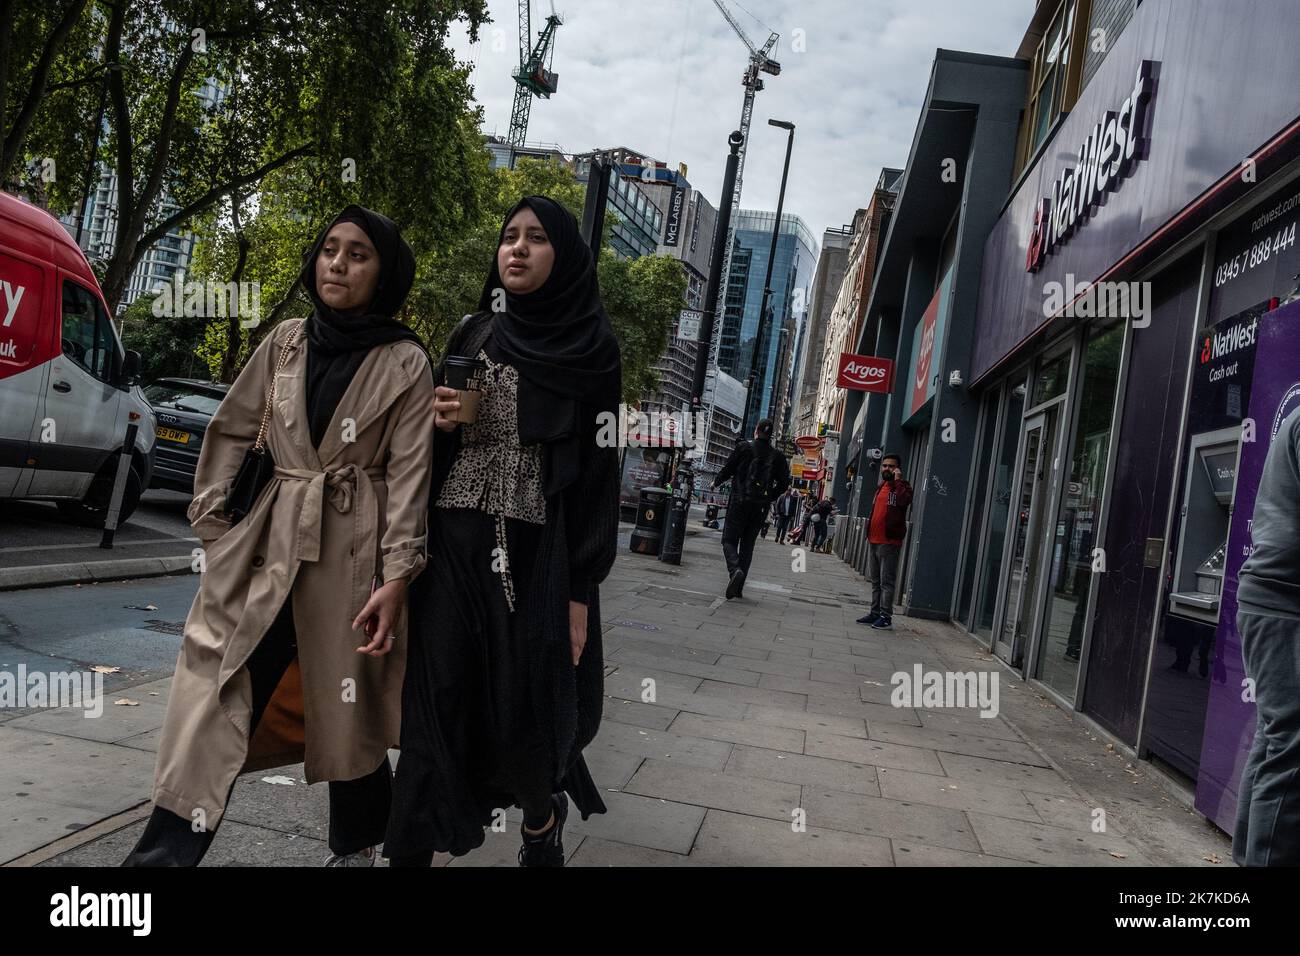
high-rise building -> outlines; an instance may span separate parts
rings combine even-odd
[[[725,280],[718,367],[747,385],[753,367],[754,375],[753,391],[748,398],[753,423],[782,411],[784,393],[780,393],[782,338],[798,341],[799,324],[807,310],[819,246],[803,220],[791,213],[781,215],[766,321],[760,322],[764,281],[776,218],[774,211],[741,210],[736,214],[731,268]],[[758,359],[755,368],[753,359],[757,349]]]
[[[839,288],[827,290],[833,298],[820,355],[809,355],[808,376],[805,381],[804,396],[811,399],[806,415],[814,427],[825,422],[829,433],[839,434],[844,426],[846,392],[837,386],[839,357],[858,341],[876,269],[876,260],[902,182],[903,170],[885,167],[881,173],[866,209],[858,209],[852,228],[853,235]]]
[[[513,149],[516,160],[524,158],[554,162],[563,165],[569,165],[570,159],[557,144],[527,143]],[[507,139],[494,135],[485,135],[484,144],[489,154],[489,169],[511,168],[511,147]]]
[[[696,354],[695,329],[691,327],[692,313],[701,309],[707,282],[717,212],[705,196],[689,184],[684,164],[673,170],[667,164],[625,147],[600,151],[614,163],[616,175],[611,178],[611,194],[620,197],[619,204],[609,206],[619,219],[612,231],[612,244],[625,254],[653,254],[673,256],[682,263],[687,279],[683,305],[687,321],[678,320],[666,343],[664,353],[653,367],[661,379],[658,388],[642,396],[642,410],[676,412],[690,404]],[[591,153],[575,158],[580,177],[585,175],[590,163]],[[653,231],[652,235],[640,223],[647,223]]]
[[[799,352],[802,357],[794,386],[794,408],[791,420],[796,435],[815,434],[819,422],[816,398],[828,329],[848,262],[850,248],[865,211],[860,209],[851,225],[827,228],[824,233],[808,314],[802,333],[803,340]]]
[[[59,221],[74,239],[78,239],[78,219],[81,226],[79,244],[91,263],[110,259],[115,254],[118,228],[118,177],[116,169],[99,163],[97,183],[79,211],[60,216]],[[196,241],[193,233],[185,229],[173,229],[147,249],[131,274],[117,308],[119,315],[140,296],[151,294],[160,287],[171,284],[178,271],[183,278],[188,269]],[[214,108],[224,98],[227,88],[213,79],[208,79],[197,94],[205,111]],[[180,208],[165,190],[160,196],[159,217],[175,214]],[[109,128],[106,120],[101,134],[109,136]],[[165,27],[170,29],[174,24],[166,20]]]

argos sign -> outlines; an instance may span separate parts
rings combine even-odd
[[[843,352],[840,357],[837,385],[842,388],[871,392],[888,393],[892,387],[893,369],[893,361],[886,359]]]

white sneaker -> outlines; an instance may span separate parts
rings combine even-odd
[[[358,851],[350,854],[342,855],[332,854],[325,863],[324,867],[373,867],[375,859],[375,848],[371,847],[366,850]]]

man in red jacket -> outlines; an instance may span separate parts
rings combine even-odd
[[[872,604],[870,613],[858,619],[858,623],[869,625],[874,629],[892,629],[892,612],[895,594],[895,582],[900,551],[906,531],[906,513],[913,496],[912,486],[903,479],[900,456],[890,453],[881,459],[880,480],[873,504],[868,526],[868,571],[872,584]]]

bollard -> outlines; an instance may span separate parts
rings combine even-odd
[[[113,546],[113,539],[117,526],[131,463],[131,454],[135,444],[139,424],[129,423],[122,450],[119,456],[117,471],[103,530],[100,548],[110,550]]]

